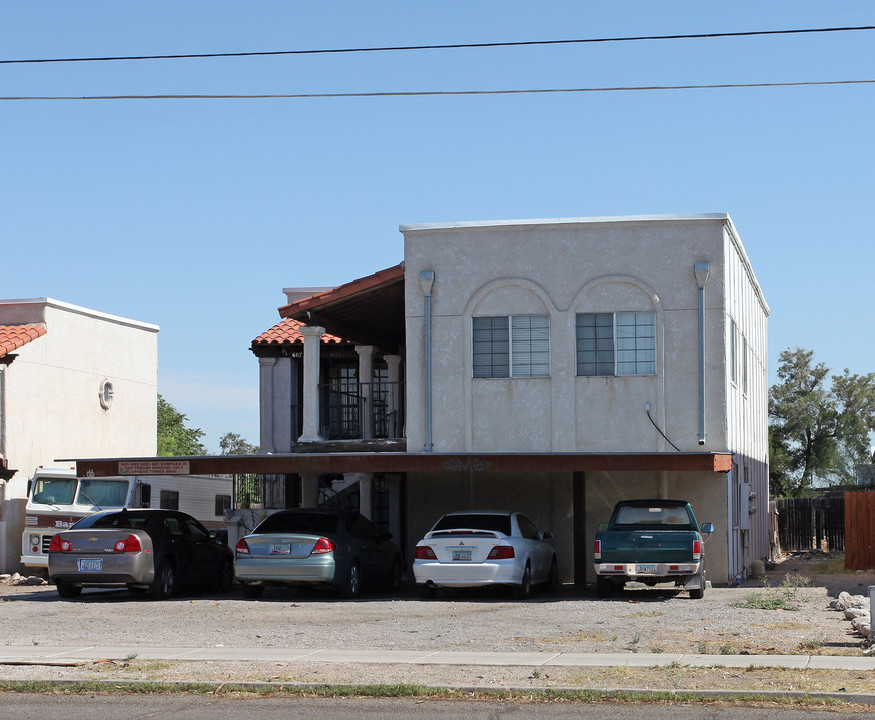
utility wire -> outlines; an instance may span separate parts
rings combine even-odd
[[[737,37],[822,33],[873,30],[875,26],[852,26],[848,27],[814,28],[802,29],[711,33],[634,36],[557,40],[422,45],[348,48],[249,52],[113,56],[0,60],[0,64],[25,64],[149,60],[213,58],[332,54],[401,51],[536,46],[643,41]]]
[[[442,91],[417,91],[338,93],[258,94],[178,94],[124,95],[60,96],[0,96],[0,101],[48,101],[71,100],[200,100],[223,99],[311,99],[334,98],[368,98],[391,97],[492,95],[580,93],[714,89],[780,87],[875,84],[875,79],[859,80],[815,81],[763,83],[643,86],[572,88],[497,90]]]

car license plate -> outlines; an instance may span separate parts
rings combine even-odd
[[[655,574],[657,570],[656,564],[636,564],[636,574]]]
[[[286,543],[273,543],[270,547],[270,554],[274,555],[277,554],[282,554],[286,555],[290,554],[291,549],[290,544]]]
[[[471,561],[472,557],[472,549],[465,549],[459,550],[457,549],[452,551],[452,557],[453,561]]]
[[[102,558],[93,558],[91,559],[78,559],[78,568],[80,572],[100,572],[102,568]]]

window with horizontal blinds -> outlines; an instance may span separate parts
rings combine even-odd
[[[512,351],[512,377],[549,377],[549,317],[544,315],[535,315],[531,316],[511,316]]]
[[[473,334],[473,378],[549,377],[549,315],[520,315],[516,316],[485,316],[472,318]]]

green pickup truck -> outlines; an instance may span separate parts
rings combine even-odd
[[[635,581],[651,586],[661,583],[674,582],[675,586],[684,586],[692,599],[702,599],[706,588],[704,541],[703,536],[714,532],[713,523],[705,523],[700,527],[689,503],[683,501],[646,499],[624,501],[617,504],[606,527],[600,526],[594,542],[594,565],[597,595],[602,598],[610,596],[612,591],[622,589],[626,582]]]

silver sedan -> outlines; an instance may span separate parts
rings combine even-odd
[[[281,511],[269,516],[250,534],[240,540],[235,547],[235,574],[245,597],[258,598],[267,585],[332,586],[348,597],[357,597],[366,584],[389,592],[398,592],[401,580],[401,563],[399,548],[390,541],[391,536],[378,528],[369,520],[357,512],[326,508],[313,508]]]

